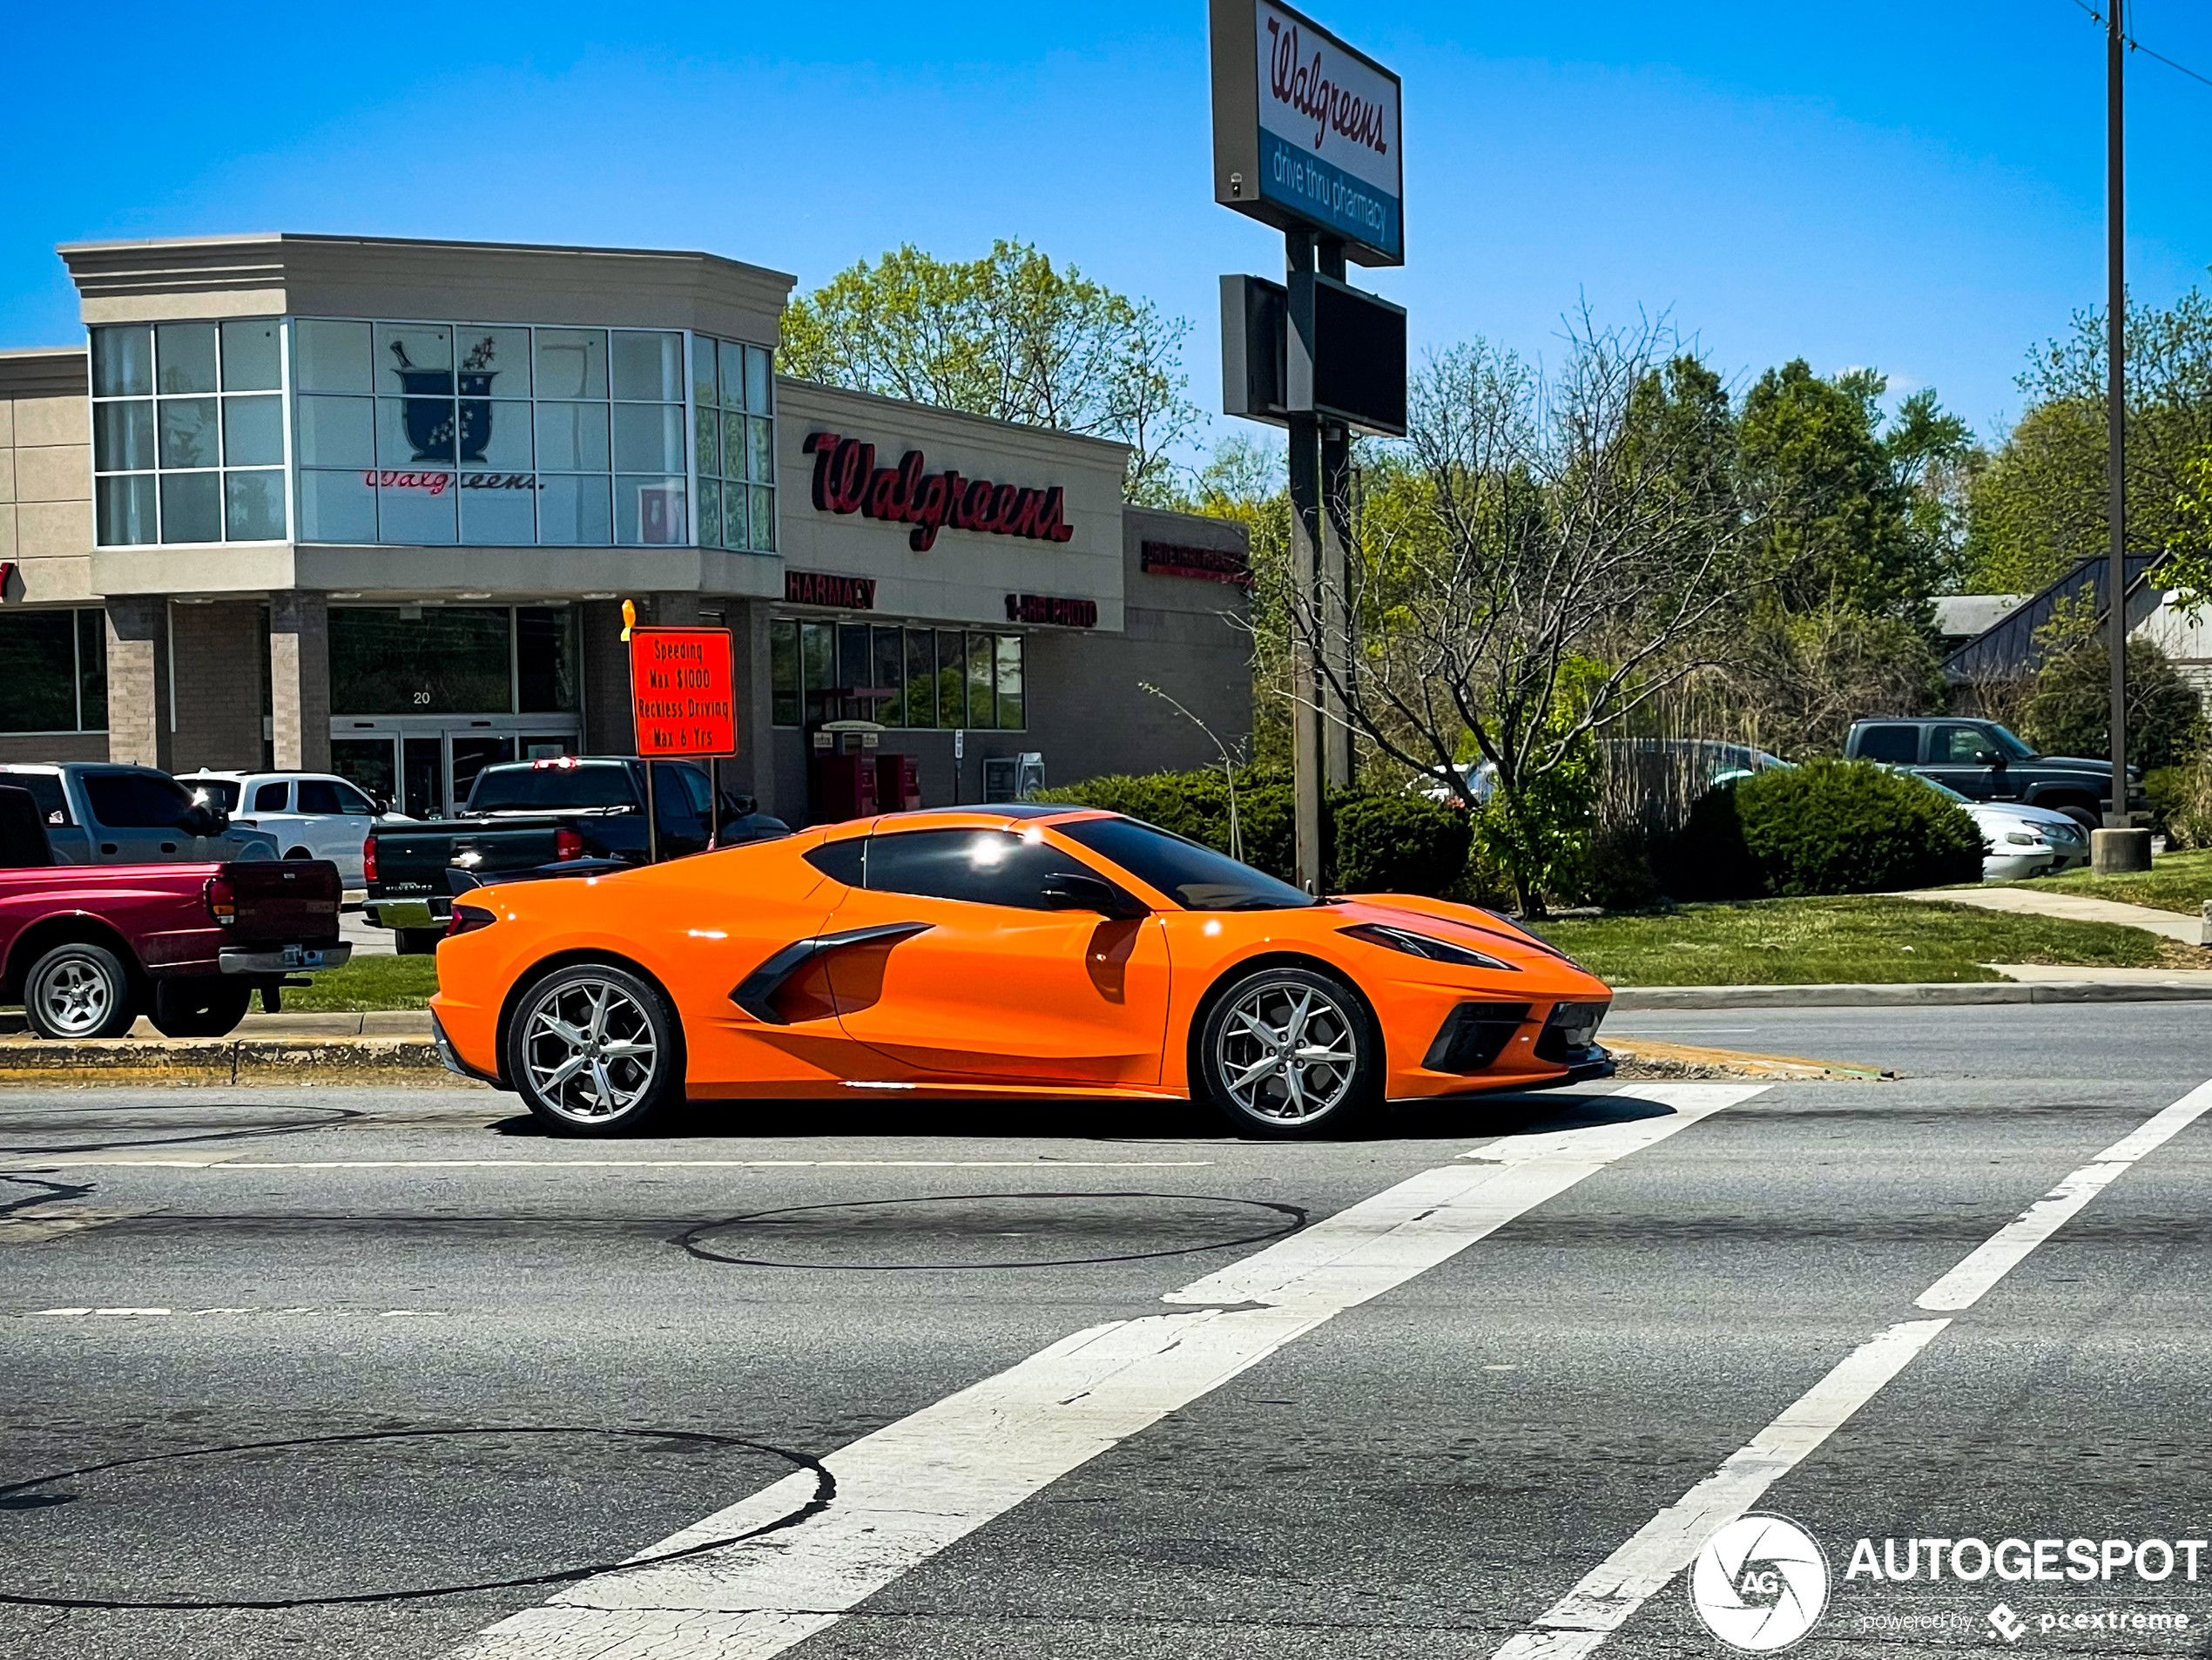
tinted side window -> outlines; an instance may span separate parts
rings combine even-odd
[[[286,782],[274,782],[258,786],[253,795],[252,810],[256,813],[282,813],[287,811],[287,799],[290,785]]]
[[[804,854],[806,861],[827,876],[848,887],[857,887],[863,885],[865,838],[856,836],[841,840],[826,842]]]
[[[51,774],[0,772],[0,782],[26,789],[30,794],[44,822],[50,827],[66,827],[71,823],[64,793],[59,777]]]
[[[1918,761],[1919,728],[1903,725],[1871,725],[1861,732],[1857,753],[1859,759],[1898,765],[1912,765]]]
[[[1979,728],[1959,725],[1937,727],[1931,748],[1931,761],[1954,764],[1976,764],[1982,754],[1995,752],[1995,746]]]
[[[374,804],[358,790],[347,783],[338,782],[329,786],[334,793],[338,804],[337,810],[344,813],[368,816],[374,814]]]
[[[137,773],[90,775],[84,780],[90,811],[99,823],[116,827],[175,827],[192,804],[182,788],[168,779]]]
[[[1021,908],[1046,909],[1040,890],[1048,876],[1082,868],[1081,862],[1044,843],[1027,841],[1018,834],[995,830],[917,831],[869,838],[867,857],[867,884],[869,889]]]
[[[327,780],[303,779],[298,783],[298,812],[307,814],[338,814],[347,810],[341,804],[336,786]]]

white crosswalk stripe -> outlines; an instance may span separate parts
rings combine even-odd
[[[1620,1093],[1671,1110],[1581,1129],[1501,1139],[1451,1165],[1424,1172],[1164,1298],[1177,1312],[1109,1323],[1073,1334],[1014,1366],[826,1456],[839,1488],[834,1503],[803,1525],[679,1562],[598,1577],[494,1626],[456,1653],[471,1660],[765,1660],[830,1624],[874,1592],[1049,1483],[1204,1394],[1345,1311],[1399,1286],[1608,1165],[1762,1091],[1764,1085],[1641,1085]],[[801,1472],[637,1554],[656,1556],[765,1525],[806,1502],[815,1478]]]

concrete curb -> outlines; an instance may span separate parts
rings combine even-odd
[[[1879,1007],[2212,1001],[2212,985],[2059,982],[2040,983],[1998,982],[1620,988],[1615,990],[1613,1011],[1719,1010],[1766,1008]]]
[[[128,1038],[64,1043],[24,1039],[0,1040],[0,1085],[140,1084],[340,1086],[376,1084],[475,1087],[444,1070],[428,1039],[380,1037],[337,1038],[141,1040]]]
[[[1702,1047],[1636,1038],[1607,1044],[1618,1063],[1617,1078],[1625,1081],[1749,1081],[1842,1080],[1870,1082],[1894,1079],[1898,1074],[1879,1068]]]

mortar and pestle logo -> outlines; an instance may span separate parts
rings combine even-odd
[[[389,341],[406,401],[403,410],[405,429],[417,462],[482,462],[492,428],[491,384],[499,371],[489,367],[496,350],[494,338],[486,335],[463,358],[459,370],[418,368],[411,363],[402,341]],[[457,422],[454,399],[459,395]]]

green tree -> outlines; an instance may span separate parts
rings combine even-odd
[[[1745,397],[1739,424],[1744,490],[1761,521],[1761,561],[1787,609],[1802,612],[1836,603],[1868,614],[1919,617],[1940,577],[1911,534],[1912,492],[1901,482],[1878,432],[1882,376],[1858,370],[1831,381],[1815,375],[1802,359],[1764,375]]]
[[[1001,240],[983,259],[941,261],[908,244],[840,272],[811,295],[792,300],[785,314],[779,361],[785,372],[809,380],[1015,422],[1112,439],[1132,446],[1124,489],[1133,502],[1164,503],[1174,488],[1169,451],[1197,421],[1178,355],[1190,325],[1090,280],[1072,266],[1058,267],[1032,246]]]
[[[1966,582],[1976,591],[2028,592],[2056,581],[2081,559],[2105,555],[2108,541],[2104,315],[2099,309],[2076,312],[2068,331],[2038,348],[2016,382],[2030,402],[2007,440],[1971,485]],[[2212,298],[2195,287],[2168,308],[2129,307],[2127,321],[2126,507],[2131,551],[2162,550],[2187,534],[2191,463],[2212,447]]]
[[[2094,632],[2052,658],[2039,677],[2021,719],[2021,735],[2044,752],[2105,759],[2110,753],[2110,659],[2108,645]],[[2128,747],[2131,762],[2146,771],[2185,764],[2203,750],[2208,732],[2199,696],[2161,650],[2148,640],[2130,639],[2127,652]]]

